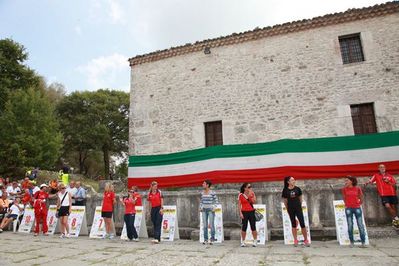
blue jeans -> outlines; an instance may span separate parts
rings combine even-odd
[[[348,227],[348,231],[349,237],[351,243],[354,243],[353,232],[353,215],[355,215],[355,216],[359,230],[361,241],[363,243],[365,243],[365,231],[363,222],[362,217],[362,212],[361,208],[345,208],[345,212],[347,220]]]
[[[207,241],[208,239],[208,227],[210,224],[211,232],[211,240],[215,240],[215,226],[214,222],[215,216],[215,212],[211,209],[203,209],[202,212],[203,226],[204,236],[204,240]],[[209,224],[208,221],[208,217],[209,219]]]

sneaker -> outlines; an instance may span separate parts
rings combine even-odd
[[[206,239],[204,242],[201,243],[204,245],[208,244],[207,243]]]
[[[399,220],[397,219],[393,219],[392,222],[392,226],[396,228],[399,228]]]
[[[65,238],[65,235],[63,234],[61,234],[59,238],[62,238],[60,239]]]
[[[367,248],[367,245],[364,243],[363,243],[358,247],[363,248]]]
[[[209,246],[210,245],[213,245],[213,243],[212,239],[208,241]]]
[[[114,239],[114,234],[110,234],[109,237],[109,239]]]
[[[306,247],[310,247],[310,244],[308,240],[305,240],[304,243],[305,248]]]
[[[34,236],[38,236],[38,233],[34,233]]]
[[[49,233],[47,232],[42,234],[45,236],[49,236]]]
[[[245,242],[241,242],[240,247],[246,247]]]
[[[158,244],[159,242],[159,240],[157,239],[153,239],[152,242],[154,244]]]
[[[103,237],[103,239],[105,239],[109,238],[110,235],[109,234],[105,234]]]
[[[66,238],[70,238],[70,234],[69,233],[65,235]]]
[[[139,242],[139,239],[137,238],[133,238],[132,241],[137,242]]]
[[[4,232],[2,231],[4,230],[0,228],[0,233]]]
[[[298,245],[298,240],[294,240],[294,247],[297,247]]]
[[[354,246],[355,246],[353,242],[350,243],[350,248],[354,248]]]
[[[257,240],[254,240],[252,244],[252,247],[257,247]]]

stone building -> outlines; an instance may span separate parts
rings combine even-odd
[[[130,58],[131,74],[131,92],[129,185],[148,187],[150,180],[159,177],[160,184],[166,186],[200,185],[204,177],[209,177],[217,183],[267,181],[280,180],[286,174],[306,179],[340,177],[346,174],[368,176],[375,172],[379,162],[387,163],[391,173],[399,174],[399,1],[370,7],[262,28],[218,38],[198,42]],[[308,203],[312,228],[334,225],[332,200],[340,198],[341,183],[330,178],[319,181],[307,180],[300,183]],[[175,204],[186,213],[179,213],[179,223],[184,226],[197,226],[198,220],[197,191],[166,192],[166,204]],[[281,228],[280,183],[257,184],[258,201],[268,204],[268,220],[271,228]],[[380,204],[375,188],[366,190],[365,213],[368,225],[385,223],[389,218]],[[235,199],[238,191],[226,189],[218,192],[225,209],[224,221],[228,223],[238,222]]]

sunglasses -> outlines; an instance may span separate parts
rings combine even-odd
[[[248,189],[253,188],[251,186],[247,186]]]

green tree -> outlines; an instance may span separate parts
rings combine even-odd
[[[3,113],[0,117],[0,160],[2,163],[0,166],[0,172],[14,174],[21,174],[25,166],[39,166],[40,168],[49,169],[53,168],[54,164],[59,157],[62,146],[62,136],[59,130],[59,126],[55,116],[53,106],[42,90],[34,88],[30,88],[26,90],[19,90],[11,94],[6,104]]]
[[[64,149],[66,153],[78,152],[79,172],[82,173],[87,172],[87,166],[86,162],[93,151],[101,151],[103,155],[104,175],[108,177],[110,170],[110,157],[113,155],[120,156],[128,151],[128,134],[129,94],[121,91],[101,90],[93,92],[76,92],[64,98],[57,107],[57,110],[61,125],[61,129],[64,135]]]
[[[1,39],[0,42],[0,115],[4,108],[6,103],[12,92],[22,89],[25,90],[31,87],[35,87],[37,88],[41,85],[42,81],[40,77],[32,70],[25,65],[24,64],[28,57],[28,53],[26,52],[24,47],[18,43],[10,39]]]

